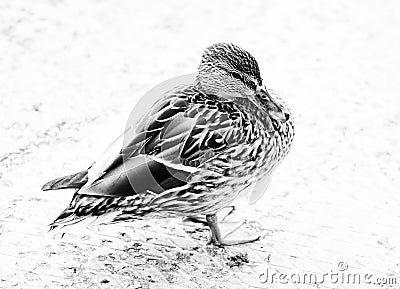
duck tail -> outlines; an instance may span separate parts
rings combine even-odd
[[[79,189],[80,188],[86,184],[88,180],[88,171],[86,170],[78,173],[58,178],[50,181],[45,184],[41,189],[44,191],[51,190],[64,189],[71,188],[75,188]]]

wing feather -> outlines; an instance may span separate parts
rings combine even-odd
[[[185,185],[189,175],[194,172],[205,162],[229,147],[233,147],[244,140],[240,132],[244,129],[243,124],[238,116],[239,110],[232,102],[226,101],[222,106],[217,102],[222,101],[214,96],[206,96],[192,87],[188,86],[178,91],[168,93],[153,105],[149,112],[136,127],[135,133],[130,136],[130,140],[124,140],[125,144],[117,152],[115,143],[100,161],[95,163],[89,171],[89,182],[78,194],[125,196],[140,193],[147,190],[157,193],[177,187]]]

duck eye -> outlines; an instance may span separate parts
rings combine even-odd
[[[250,80],[246,75],[240,74],[241,73],[235,71],[231,71],[230,74],[232,77],[240,81],[246,85],[248,87],[255,90],[256,88],[256,86],[253,81]]]
[[[234,78],[241,80],[242,78],[240,74],[234,71],[232,71],[231,74]]]

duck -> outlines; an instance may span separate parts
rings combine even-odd
[[[235,199],[250,191],[253,203],[264,193],[274,170],[288,154],[294,138],[294,117],[288,105],[271,89],[264,85],[256,59],[247,51],[232,43],[217,43],[206,48],[202,56],[198,70],[192,82],[175,86],[160,95],[135,125],[134,129],[112,156],[101,157],[88,168],[80,172],[49,181],[42,187],[43,191],[63,189],[76,189],[69,206],[50,224],[50,230],[63,228],[87,220],[94,224],[109,224],[154,218],[164,218],[205,216],[211,232],[210,243],[219,246],[237,245],[259,240],[259,236],[246,239],[232,240],[223,237],[218,224],[217,213],[231,204]]]

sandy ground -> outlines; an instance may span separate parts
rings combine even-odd
[[[180,1],[51,1],[0,1],[0,288],[308,288],[312,286],[263,282],[266,270],[298,273],[361,272],[372,274],[374,283],[377,277],[393,277],[400,285],[400,232],[399,228],[400,182],[400,78],[400,8],[397,1],[199,1],[191,3]],[[238,201],[238,210],[224,225],[225,230],[247,218],[239,233],[261,233],[262,240],[253,244],[223,249],[207,247],[208,230],[200,225],[185,224],[178,220],[153,221],[68,231],[62,239],[60,234],[47,234],[47,226],[70,201],[73,191],[41,192],[40,187],[47,180],[85,168],[120,134],[136,101],[148,90],[162,81],[178,75],[193,73],[197,68],[202,50],[210,44],[223,41],[235,43],[249,50],[258,60],[266,83],[286,98],[296,117],[297,133],[293,150],[274,176],[268,192],[256,205],[249,206],[245,200]],[[325,282],[317,288],[355,288],[355,285]],[[392,287],[385,285],[367,285],[371,288]]]

